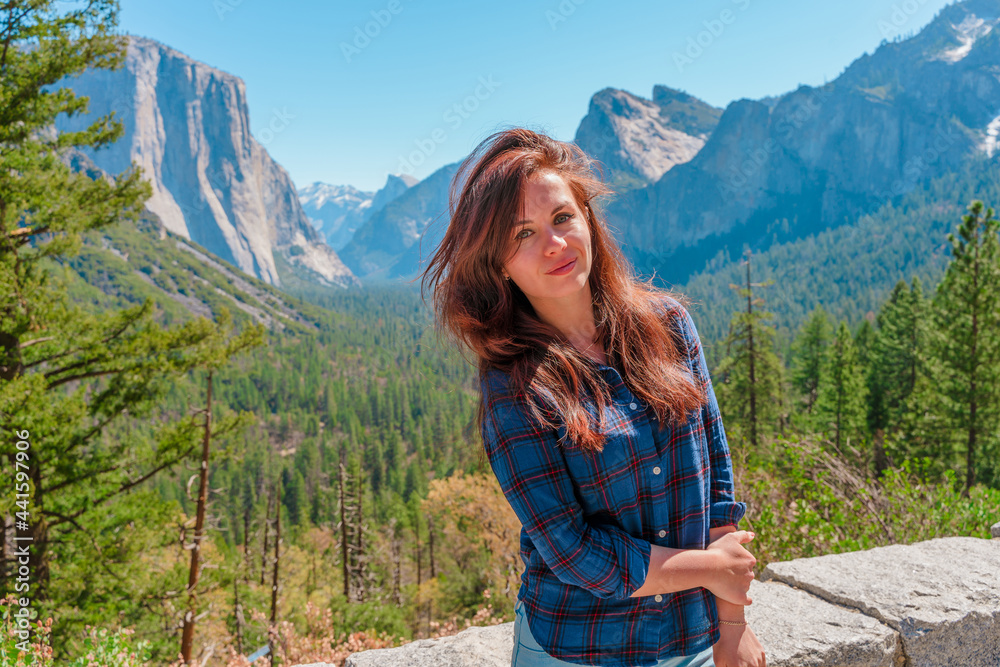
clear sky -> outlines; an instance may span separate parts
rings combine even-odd
[[[919,31],[949,0],[840,0],[832,3],[795,0],[726,0],[618,2],[603,0],[554,0],[475,3],[450,0],[368,0],[354,1],[284,0],[121,0],[120,30],[156,39],[198,60],[238,76],[246,82],[252,133],[287,170],[298,188],[317,180],[376,191],[390,173],[408,172],[422,179],[441,166],[461,159],[490,133],[511,125],[525,125],[571,141],[594,93],[608,86],[649,98],[656,83],[680,89],[722,108],[736,99],[782,94],[803,84],[818,85],[837,77],[855,58],[873,51],[884,38]]]

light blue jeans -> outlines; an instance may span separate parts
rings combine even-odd
[[[549,655],[537,643],[532,636],[526,620],[522,602],[518,600],[515,605],[514,640],[512,658],[512,667],[538,667],[573,666],[576,664],[557,659]],[[713,649],[709,648],[695,655],[668,658],[656,663],[656,667],[714,667],[713,656]]]

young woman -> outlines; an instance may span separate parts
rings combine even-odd
[[[491,135],[463,162],[452,183],[449,226],[423,277],[432,288],[438,324],[477,356],[482,399],[478,418],[487,456],[504,494],[522,524],[520,554],[525,566],[517,602],[512,665],[725,666],[765,666],[763,649],[742,615],[756,560],[744,547],[754,536],[736,527],[747,506],[735,501],[728,445],[696,329],[681,299],[637,280],[598,212],[594,198],[611,193],[593,171],[593,162],[577,147],[520,127]]]

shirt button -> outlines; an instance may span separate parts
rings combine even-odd
[[[657,595],[654,596],[654,600],[657,602],[662,602],[662,595],[657,594]]]
[[[635,402],[631,402],[629,406],[631,410],[636,410],[638,406],[637,405]]]
[[[652,471],[654,475],[659,475],[661,472],[661,468],[658,466],[657,466],[653,468]]]
[[[661,538],[666,536],[666,531],[664,530],[660,530],[658,534]]]

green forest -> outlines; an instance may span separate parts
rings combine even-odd
[[[116,2],[60,14],[43,1],[9,30],[0,66],[0,158],[8,168],[0,170],[0,446],[11,482],[0,498],[3,589],[1,665],[247,665],[251,653],[269,651],[252,664],[341,663],[350,652],[458,632],[465,627],[511,621],[520,573],[519,528],[485,461],[474,419],[479,398],[473,361],[438,337],[428,306],[414,286],[337,289],[312,285],[279,260],[283,290],[243,274],[196,244],[170,233],[143,207],[151,191],[135,168],[110,179],[71,167],[71,151],[115,142],[122,130],[113,118],[72,136],[45,132],[58,114],[79,110],[86,102],[50,85],[77,71],[120,64],[123,46],[114,34]],[[760,571],[770,562],[957,535],[988,537],[1000,503],[1000,237],[991,203],[1000,202],[996,164],[971,161],[965,171],[936,177],[857,222],[804,239],[718,259],[677,291],[694,299],[691,311],[707,351],[733,457],[738,499],[749,505],[741,526],[757,532],[752,547]]]

